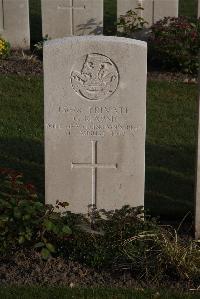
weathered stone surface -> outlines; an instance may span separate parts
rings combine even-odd
[[[0,35],[10,42],[12,48],[19,48],[28,49],[30,46],[30,37],[29,14],[29,5],[28,0],[0,0]]]
[[[101,35],[103,32],[103,0],[42,0],[42,18],[43,36],[47,35],[51,38],[60,38],[68,36],[77,35]]]
[[[154,0],[154,23],[165,17],[178,17],[179,3],[179,1],[177,0]]]
[[[178,8],[179,0],[118,0],[118,5],[117,14],[119,19],[120,15],[124,15],[129,9],[134,10],[139,6],[143,8],[143,10],[138,10],[138,15],[144,18],[148,23],[145,27],[149,27],[159,20],[165,17],[178,17]]]
[[[197,141],[198,139],[197,146],[197,158],[196,175],[196,197],[195,214],[195,235],[197,239],[200,239],[200,94],[199,97],[199,103],[198,120],[198,134]]]
[[[44,47],[45,121],[45,157],[46,179],[46,203],[54,204],[56,200],[69,202],[71,211],[87,213],[90,203],[98,208],[112,209],[119,208],[126,204],[133,206],[144,205],[145,146],[146,94],[147,52],[146,43],[130,39],[111,37],[88,37],[70,37],[47,42]]]

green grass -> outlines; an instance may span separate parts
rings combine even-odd
[[[49,299],[58,299],[56,298],[63,299],[151,299],[155,298],[170,299],[195,299],[199,298],[199,295],[186,294],[180,293],[173,293],[166,291],[161,291],[159,297],[159,293],[155,291],[141,291],[127,290],[115,289],[111,290],[107,289],[80,289],[58,288],[47,288],[27,287],[29,288],[23,287],[11,287],[7,288],[0,288],[0,297],[4,299]]]
[[[190,210],[193,214],[194,200],[195,155],[195,141],[197,108],[196,110],[197,88],[195,85],[187,85],[180,83],[172,83],[151,81],[148,85],[147,110],[147,129],[146,152],[146,194],[145,205],[153,215],[160,215],[164,218],[178,220],[184,217]],[[0,110],[0,166],[17,169],[25,174],[26,181],[35,184],[41,194],[44,194],[44,165],[43,122],[43,83],[41,77],[36,77],[0,76],[0,105],[4,108]]]
[[[197,8],[198,0],[179,0],[179,15],[183,15],[191,17],[197,17]]]
[[[115,35],[116,33],[117,25],[116,27],[117,19],[117,0],[104,0],[104,34],[107,35]]]
[[[170,213],[170,217],[175,219],[182,218],[189,210],[193,213],[195,165],[195,155],[196,121],[197,111],[196,107],[197,91],[197,87],[187,85],[180,83],[157,82],[150,82],[148,87],[147,118],[147,131],[146,154],[146,208],[149,208],[152,214],[168,218]]]
[[[28,77],[20,78],[16,76],[0,76],[0,103],[2,108],[0,114],[0,161],[1,167],[8,167],[16,169],[23,172],[27,180],[36,184],[40,192],[44,193],[44,172],[43,165],[44,165],[43,156],[43,88],[41,78]]]
[[[31,40],[31,44],[33,45],[39,41],[43,40],[42,39],[42,28],[41,9],[41,0],[29,0],[30,14],[30,28]]]

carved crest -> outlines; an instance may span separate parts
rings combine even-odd
[[[100,54],[88,54],[84,59],[82,67],[80,71],[74,69],[71,74],[71,83],[73,88],[77,94],[89,100],[102,100],[107,98],[114,93],[118,86],[119,80],[119,74],[117,68],[110,58]]]

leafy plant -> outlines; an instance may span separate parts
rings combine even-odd
[[[67,203],[57,203],[55,208],[50,205],[46,205],[39,201],[34,186],[30,184],[25,184],[22,179],[22,174],[12,170],[6,169],[0,169],[0,250],[2,253],[17,247],[18,246],[30,246],[34,248],[39,248],[44,259],[47,259],[51,254],[56,252],[56,246],[60,240],[67,240],[71,234],[71,230],[64,220],[60,212],[55,211],[60,207],[66,207]]]
[[[74,234],[67,245],[68,247],[64,251],[70,259],[75,260],[93,267],[99,268],[108,267],[114,267],[120,259],[121,262],[126,259],[122,251],[124,241],[130,237],[145,229],[152,229],[156,226],[154,221],[150,221],[147,216],[144,218],[144,212],[142,207],[134,207],[124,206],[122,209],[113,211],[97,210],[93,210],[91,215],[87,218],[83,216],[78,218],[75,217],[73,225],[74,229]]]
[[[137,281],[141,280],[148,284],[152,282],[162,282],[168,280],[187,282],[195,286],[200,283],[200,249],[199,242],[190,241],[179,239],[176,232],[169,227],[163,227],[158,225],[155,220],[146,215],[142,207],[133,207],[125,206],[118,210],[112,211],[99,210],[92,208],[87,216],[76,214],[69,212],[59,212],[59,208],[65,209],[68,204],[57,201],[55,207],[43,204],[38,198],[36,191],[33,185],[24,183],[22,175],[15,171],[7,169],[0,169],[0,253],[4,254],[20,248],[32,248],[40,251],[43,259],[48,259],[52,254],[58,256],[64,257],[68,260],[72,260],[100,269],[112,269],[122,273],[125,269],[129,271]]]
[[[10,48],[11,50],[10,43],[6,41],[6,40],[1,37],[0,38],[0,58],[3,59],[7,58],[10,54]]]
[[[151,63],[161,66],[164,69],[184,72],[185,73],[192,74],[197,73],[199,66],[199,61],[198,56],[200,45],[200,19],[192,21],[187,17],[182,17],[176,18],[166,17],[159,21],[154,25],[152,27],[152,34],[149,41],[149,59]]]
[[[140,6],[139,6],[134,10],[129,10],[125,15],[121,15],[119,19],[118,26],[119,29],[121,29],[121,34],[127,37],[132,37],[132,34],[145,28],[145,24],[147,24],[149,23],[145,21],[144,18],[139,16],[138,11],[144,9]]]
[[[47,37],[49,36],[47,35],[45,36],[44,36],[42,41],[40,41],[35,44],[34,45],[34,51],[37,55],[38,56],[41,58],[43,57],[43,47],[45,42],[51,39],[52,38]]]

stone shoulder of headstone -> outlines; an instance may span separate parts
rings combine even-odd
[[[45,132],[45,169],[46,203],[55,204],[56,200],[68,202],[70,211],[81,213],[88,213],[93,208],[109,210],[115,210],[125,205],[144,206],[145,151],[146,110],[147,47],[145,42],[126,38],[95,36],[83,36],[81,37],[72,37],[47,41],[44,46],[44,80]]]
[[[61,46],[65,44],[73,43],[74,44],[83,42],[87,43],[87,41],[96,42],[105,42],[109,43],[113,42],[116,43],[129,44],[138,46],[142,47],[146,49],[147,47],[147,43],[143,41],[128,38],[113,36],[93,36],[87,35],[85,36],[73,36],[61,38],[50,40],[45,41],[44,46],[44,50],[47,48],[52,47],[52,48],[56,45]]]

